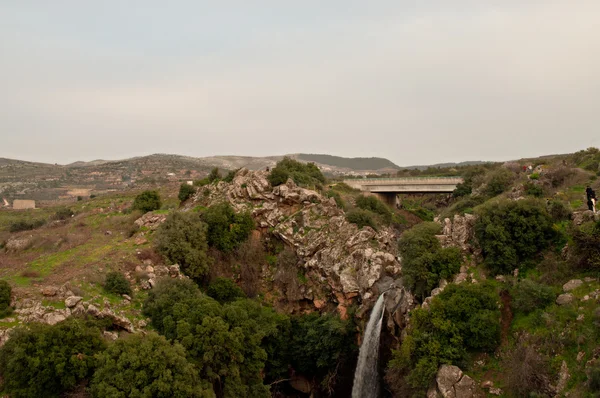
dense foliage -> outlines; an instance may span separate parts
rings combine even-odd
[[[10,223],[9,228],[9,232],[16,232],[32,230],[36,229],[42,226],[47,222],[43,219],[39,219],[37,220],[17,220]]]
[[[391,221],[392,217],[392,213],[391,209],[387,206],[375,196],[371,196],[359,195],[356,200],[356,206],[361,209],[371,211],[378,214],[383,217],[387,221]]]
[[[252,216],[248,213],[236,213],[229,203],[222,203],[211,206],[202,213],[201,218],[207,225],[207,236],[208,244],[224,252],[230,252],[246,240],[255,226]]]
[[[460,250],[454,247],[442,248],[440,243],[436,236],[441,232],[441,225],[431,222],[427,222],[418,225],[403,233],[399,241],[399,251],[402,258],[403,271],[405,285],[418,297],[423,298],[429,295],[432,289],[436,287],[441,279],[448,279],[459,271],[462,260]]]
[[[600,221],[594,222],[587,222],[573,229],[573,253],[572,260],[577,268],[584,270],[600,270]]]
[[[303,163],[287,157],[284,158],[284,159],[278,162],[271,172],[268,178],[272,186],[277,186],[285,183],[290,177],[297,185],[308,186],[316,186],[325,183],[325,177],[317,166],[313,163]]]
[[[357,225],[359,229],[361,229],[366,226],[368,226],[376,230],[377,230],[377,225],[373,216],[371,212],[365,210],[359,209],[355,209],[346,213],[346,218],[348,222],[353,223]]]
[[[138,195],[137,195],[133,203],[132,208],[134,210],[138,210],[144,213],[160,209],[161,205],[161,201],[159,193],[156,191],[145,191]]]
[[[414,388],[422,391],[427,388],[441,364],[460,364],[465,360],[468,353],[482,351],[491,352],[498,346],[500,338],[500,312],[498,308],[498,296],[493,286],[486,284],[463,284],[461,285],[450,285],[438,296],[433,299],[429,310],[419,309],[412,312],[408,333],[399,350],[394,352],[390,367],[404,375],[407,383]]]
[[[196,190],[197,189],[187,183],[183,183],[182,185],[181,183],[180,189],[178,194],[178,198],[181,202],[185,202],[187,200],[193,195],[195,194]]]
[[[3,390],[13,398],[28,397],[59,397],[62,392],[73,388],[82,380],[91,376],[95,363],[94,355],[105,348],[105,343],[98,328],[88,325],[83,320],[70,319],[53,326],[33,323],[26,328],[19,328],[12,332],[11,337],[8,341],[0,350],[0,374],[4,380]]]
[[[500,168],[488,174],[486,181],[486,184],[484,192],[487,195],[491,197],[496,196],[504,192],[509,188],[515,177],[513,173],[509,170],[505,168]]]
[[[201,280],[207,275],[211,261],[207,254],[208,247],[206,235],[207,235],[207,226],[202,220],[199,214],[194,212],[173,212],[168,216],[166,220],[159,228],[156,232],[154,239],[154,243],[158,252],[162,254],[166,259],[172,263],[180,265],[182,271],[188,276],[197,280]]]
[[[188,282],[168,279],[160,282],[156,288],[152,290],[144,306],[144,313],[150,317],[157,331],[169,339],[179,341],[187,350],[189,359],[197,365],[201,378],[211,382],[219,394],[228,397],[269,397],[269,389],[263,385],[261,373],[267,359],[266,351],[260,346],[263,340],[276,333],[279,316],[273,311],[251,300],[240,300],[222,305],[213,299],[200,293],[199,289]]]
[[[230,302],[236,300],[237,298],[241,298],[245,297],[244,291],[229,278],[217,278],[211,282],[207,290],[207,294],[219,302],[222,303]]]
[[[477,212],[478,216],[475,226],[475,233],[483,254],[485,266],[495,275],[512,272],[514,268],[526,266],[528,261],[533,260],[544,249],[548,247],[556,236],[556,232],[553,228],[553,221],[545,206],[539,201],[531,199],[516,201],[496,201],[480,207]]]
[[[210,184],[211,183],[217,181],[221,179],[221,175],[219,170],[220,169],[216,167],[212,169],[207,178]]]
[[[512,299],[511,304],[514,310],[527,314],[538,309],[543,309],[550,304],[554,302],[556,295],[555,291],[550,287],[527,279],[522,280],[511,289],[511,295]]]
[[[154,333],[146,335],[137,334],[118,340],[109,346],[107,350],[96,355],[97,368],[93,376],[91,387],[92,397],[131,397],[135,398],[170,397],[215,397],[210,384],[201,381],[193,365],[187,361],[185,349],[178,343],[171,344],[165,338]]]
[[[113,293],[119,295],[125,294],[130,295],[132,291],[129,281],[125,277],[122,273],[118,272],[109,272],[106,276],[104,288],[107,292]]]
[[[0,319],[6,317],[12,313],[12,308],[10,307],[11,301],[12,288],[9,283],[3,280],[0,280]]]

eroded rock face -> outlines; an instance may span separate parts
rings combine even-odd
[[[146,227],[151,230],[155,230],[165,221],[167,216],[163,214],[155,214],[150,212],[145,214],[134,222],[138,227]]]
[[[434,385],[432,385],[428,391],[427,396],[429,398],[435,398],[439,397],[448,398],[468,398],[479,397],[481,395],[474,380],[470,377],[462,372],[460,368],[450,365],[442,365],[438,371]]]
[[[473,248],[470,243],[474,238],[474,228],[476,216],[469,214],[460,215],[456,214],[453,219],[447,218],[443,220],[438,220],[442,225],[442,235],[438,236],[443,247],[454,246],[459,248],[465,252],[472,252]]]
[[[401,265],[396,258],[395,234],[392,230],[384,229],[376,231],[369,227],[358,229],[356,225],[346,221],[344,211],[337,206],[333,198],[327,198],[314,191],[298,187],[292,180],[272,189],[267,179],[268,172],[241,169],[230,184],[222,182],[210,187],[209,196],[200,191],[188,207],[194,206],[199,202],[210,205],[227,200],[238,211],[250,211],[258,227],[264,231],[268,230],[291,248],[300,260],[298,266],[311,282],[302,290],[292,284],[287,285],[285,294],[289,299],[308,300],[323,308],[322,298],[326,297],[339,304],[340,314],[355,298],[360,301],[375,298],[373,291],[375,283],[386,275],[395,278],[400,277]]]

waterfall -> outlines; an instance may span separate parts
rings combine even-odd
[[[353,388],[352,393],[352,398],[375,398],[379,397],[379,386],[378,368],[379,346],[381,330],[384,312],[384,292],[379,297],[371,313],[362,344],[360,348],[358,361],[355,373]]]

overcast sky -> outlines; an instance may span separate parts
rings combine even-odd
[[[173,153],[192,156],[231,155],[261,156],[303,152],[365,157],[382,156],[402,165],[471,160],[499,160],[575,151],[600,144],[600,0],[428,0],[416,1],[394,0],[213,1],[115,0],[90,1],[0,0],[0,157],[63,163],[79,160],[117,159],[154,153]]]

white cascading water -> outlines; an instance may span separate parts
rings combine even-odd
[[[356,368],[352,393],[352,398],[379,398],[379,381],[378,368],[379,346],[381,330],[384,312],[384,292],[379,297],[371,313],[362,344],[360,348],[357,366]]]

